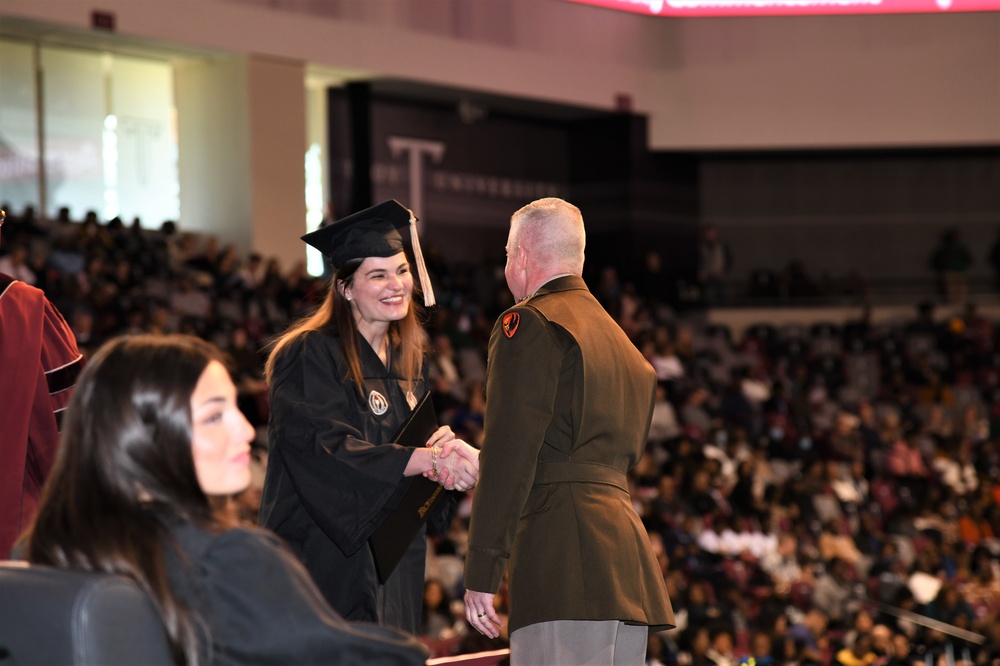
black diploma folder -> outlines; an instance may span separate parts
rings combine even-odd
[[[419,475],[412,477],[410,486],[396,508],[371,535],[370,541],[379,581],[384,584],[398,564],[427,518],[430,511],[444,494],[444,488],[438,483]],[[429,391],[421,399],[393,442],[405,446],[422,448],[438,427],[437,417]]]

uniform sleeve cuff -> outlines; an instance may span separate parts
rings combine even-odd
[[[507,566],[508,558],[503,556],[495,549],[478,548],[471,545],[466,557],[464,580],[465,589],[495,594],[499,589]]]

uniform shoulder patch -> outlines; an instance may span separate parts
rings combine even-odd
[[[507,338],[512,338],[516,332],[520,321],[519,313],[515,312],[510,312],[503,315],[502,326],[502,330]]]

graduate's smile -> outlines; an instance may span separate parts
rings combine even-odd
[[[358,268],[349,287],[345,288],[345,297],[349,299],[357,317],[369,324],[384,322],[397,321],[407,316],[413,288],[413,279],[409,264],[403,252],[391,257],[368,257]]]

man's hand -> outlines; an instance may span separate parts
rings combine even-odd
[[[494,606],[495,595],[490,593],[467,590],[465,594],[465,610],[467,622],[482,634],[490,638],[497,638],[500,634],[500,627],[504,626]]]
[[[439,474],[438,481],[447,489],[452,489],[464,492],[475,486],[478,480],[478,471],[472,463],[456,454],[452,456],[452,459],[442,467],[439,467]]]

